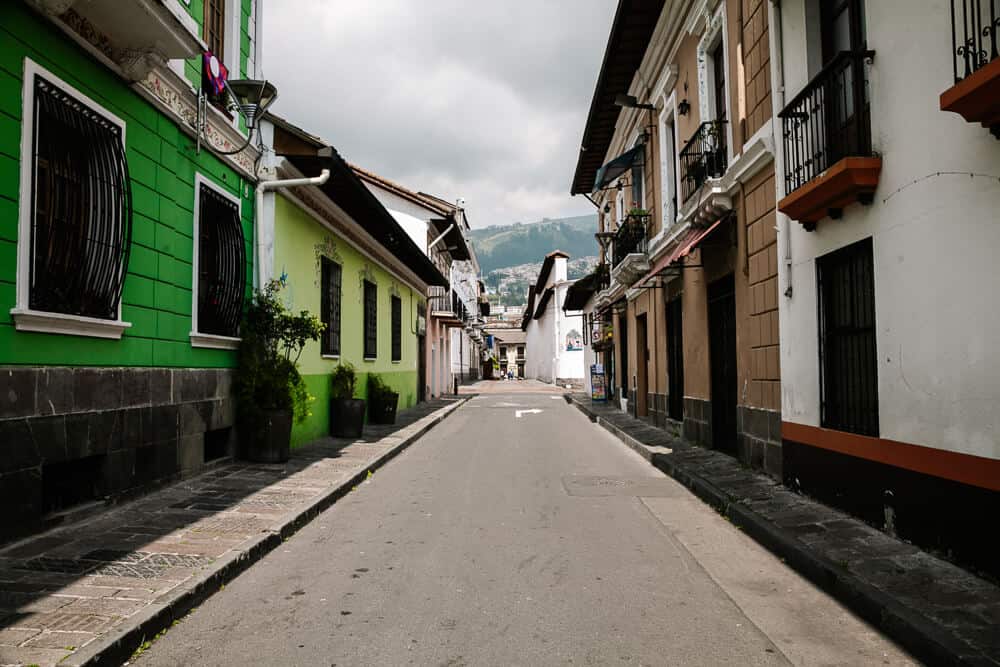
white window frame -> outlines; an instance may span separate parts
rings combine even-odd
[[[679,152],[676,122],[676,94],[672,92],[665,100],[663,109],[658,116],[660,147],[661,189],[663,225],[664,230],[670,229],[676,222],[679,212],[679,194],[680,190],[679,175]],[[667,158],[670,154],[674,155],[672,164],[668,163]],[[673,151],[668,151],[668,139],[673,147]]]
[[[648,166],[645,161],[645,145],[643,142],[643,138],[639,130],[634,130],[629,146],[633,149],[639,147],[643,147],[643,165],[641,166],[642,178],[639,183],[640,195],[639,202],[633,201],[632,208],[646,209],[646,202],[647,196],[645,180],[647,174],[646,170]],[[630,185],[630,189],[634,195],[635,190],[634,175],[634,165],[628,172],[633,181]]]
[[[727,77],[725,91],[725,100],[727,115],[726,133],[727,137],[727,164],[732,162],[733,154],[733,122],[732,105],[730,97],[730,77],[729,46],[727,29],[726,2],[721,4],[707,25],[697,47],[697,57],[699,96],[699,114],[701,122],[716,120],[719,115],[714,103],[714,69],[711,62],[713,51],[722,43],[723,67]]]
[[[222,188],[214,181],[206,177],[200,172],[195,174],[194,185],[192,268],[192,305],[191,320],[192,326],[189,336],[192,347],[202,348],[232,350],[238,348],[241,338],[202,333],[198,328],[199,261],[200,243],[200,194],[202,184],[236,204],[238,217],[242,222],[242,203],[239,198]]]
[[[625,206],[624,186],[623,189],[616,192],[615,205],[615,214],[616,228],[620,227],[624,223],[625,217],[624,204]]]
[[[34,205],[31,195],[35,173],[33,155],[35,86],[34,81],[37,74],[53,85],[65,91],[120,128],[123,150],[126,145],[126,122],[62,79],[29,58],[25,58],[22,94],[22,125],[20,156],[19,209],[16,278],[16,305],[10,311],[16,330],[92,337],[118,340],[132,324],[121,319],[122,297],[118,300],[117,319],[111,320],[30,309],[30,298],[31,240]],[[126,267],[122,266],[118,270],[125,271]]]

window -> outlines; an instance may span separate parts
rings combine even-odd
[[[642,147],[642,156],[634,161],[631,169],[632,191],[632,208],[644,208],[644,174],[645,148],[640,139],[632,147]]]
[[[128,260],[132,226],[131,186],[124,150],[124,123],[47,73],[28,61],[25,68],[24,138],[32,153],[22,164],[22,174],[30,188],[21,195],[21,234],[24,244],[19,248],[23,273],[18,278],[18,309],[13,313],[19,329],[48,330],[27,323],[35,311],[118,322],[120,301]],[[116,334],[63,330],[58,331],[117,338],[126,324],[120,325]]]
[[[663,228],[668,229],[674,222],[677,215],[677,199],[676,176],[677,162],[675,136],[673,119],[663,116],[661,120],[660,136],[661,140],[661,172],[663,176],[662,186],[663,216]]]
[[[326,326],[321,341],[321,355],[339,356],[341,352],[341,310],[342,270],[341,265],[323,256],[321,260],[321,320]]]
[[[724,40],[720,40],[712,55],[713,77],[713,87],[714,115],[715,119],[723,122],[727,119],[726,96],[726,79],[724,49]]]
[[[517,355],[519,359],[523,359],[525,355],[525,347],[523,346],[518,346],[517,349]]]
[[[237,199],[223,191],[196,176],[198,202],[194,228],[198,244],[194,267],[196,274],[196,301],[195,333],[234,338],[238,336],[246,285],[246,267],[245,244]]]
[[[204,10],[203,37],[210,51],[223,62],[225,58],[224,47],[225,25],[225,0],[204,0]]]
[[[820,369],[821,373],[821,423],[823,427],[872,436],[878,435],[877,359],[876,353],[873,254],[872,239],[868,238],[817,259],[817,274],[819,297]]]
[[[364,309],[363,313],[364,325],[364,351],[363,355],[365,359],[377,359],[377,286],[373,283],[366,280],[363,284],[364,286]]]
[[[399,296],[391,296],[391,303],[392,333],[392,341],[391,360],[395,362],[401,361],[402,357],[402,323],[401,300]]]

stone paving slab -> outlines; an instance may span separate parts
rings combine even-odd
[[[566,395],[566,400],[667,474],[681,482],[744,531],[842,603],[928,664],[963,664],[1000,667],[1000,587],[953,564],[888,535],[855,518],[789,490],[768,477],[744,467],[735,458],[674,438],[667,453],[659,450],[664,432],[652,433],[648,424],[605,404],[594,404],[586,394]]]
[[[325,438],[295,450],[287,463],[274,465],[237,462],[217,468],[82,521],[0,549],[0,665],[81,665],[120,664],[144,641],[190,610],[363,480],[367,473],[394,456],[468,399],[435,400],[400,413],[395,425],[367,427],[360,441]]]

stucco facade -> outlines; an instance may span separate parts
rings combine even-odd
[[[119,5],[120,13],[101,13],[100,3],[81,5],[57,16],[46,13],[42,3],[5,2],[0,10],[0,210],[0,440],[5,448],[0,476],[0,495],[17,520],[4,524],[4,533],[35,529],[52,512],[193,473],[210,460],[233,453],[233,405],[230,393],[236,339],[206,334],[206,314],[199,328],[198,220],[204,197],[216,197],[226,214],[218,220],[202,212],[201,230],[222,223],[243,242],[230,245],[237,271],[226,277],[235,316],[252,283],[253,193],[255,148],[231,157],[220,154],[244,142],[239,128],[213,108],[206,121],[200,151],[196,146],[194,77],[200,85],[201,21],[163,8],[162,20],[173,23],[174,37],[141,48],[123,18],[135,7]],[[85,272],[92,291],[110,276],[121,275],[120,294],[111,295],[118,316],[81,315],[80,304],[40,306],[36,286],[41,256],[30,247],[42,219],[69,227],[104,224],[121,213],[121,254],[98,275],[92,258],[59,280],[66,286]],[[121,153],[121,160],[99,167],[120,169],[121,187],[87,203],[90,218],[74,217],[72,209],[47,218],[54,208],[83,195],[72,183],[106,186],[93,180],[94,162],[78,161],[77,149],[99,162]],[[74,101],[76,131],[41,149],[34,141],[46,132],[62,132],[39,100],[46,95]],[[248,28],[257,2],[235,3],[230,18]],[[117,139],[103,153],[85,145],[101,132],[108,127]],[[251,73],[259,59],[241,58],[233,72]],[[258,51],[251,31],[240,40],[247,54]],[[69,255],[94,257],[95,245],[83,245]],[[66,263],[49,254],[45,271],[59,270]],[[50,238],[64,241],[72,235],[64,230]],[[46,169],[62,161],[54,179]],[[129,39],[137,49],[114,48]]]

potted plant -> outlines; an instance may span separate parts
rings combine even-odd
[[[360,438],[363,430],[366,403],[364,399],[355,398],[356,374],[354,367],[349,362],[343,362],[334,369],[331,375],[330,398],[329,402],[330,422],[330,435],[335,437]]]
[[[375,424],[391,424],[395,423],[399,395],[386,384],[378,374],[372,373],[368,377],[368,394],[369,422]]]
[[[318,340],[324,326],[318,318],[305,311],[295,314],[288,310],[278,297],[283,283],[275,280],[255,292],[247,308],[242,327],[235,384],[238,424],[243,455],[252,461],[273,463],[286,461],[289,457],[291,432],[293,420],[300,423],[309,415],[309,405],[312,399],[298,370],[297,362],[307,341]]]

